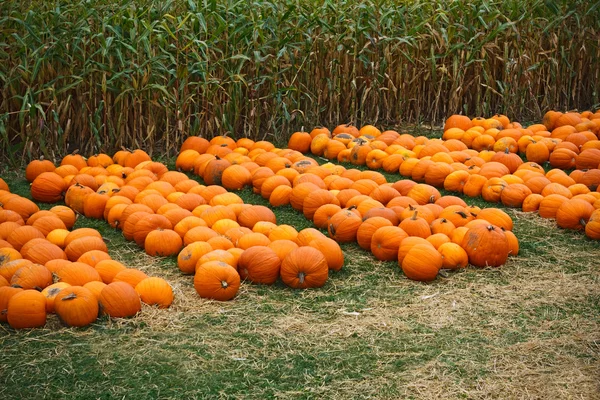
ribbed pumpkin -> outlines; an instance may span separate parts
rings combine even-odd
[[[371,251],[378,260],[389,261],[397,259],[398,255],[398,250],[402,241],[409,236],[402,228],[394,226],[384,226],[377,229],[373,235],[371,241]]]
[[[43,158],[31,161],[26,167],[25,172],[25,176],[28,182],[32,182],[40,175],[47,172],[53,172],[56,168],[54,164],[49,160],[45,160]]]
[[[34,179],[30,189],[32,197],[35,200],[46,203],[55,203],[63,199],[67,188],[67,185],[63,178],[53,172],[43,172]]]
[[[263,221],[271,222],[275,225],[277,222],[276,217],[272,210],[264,206],[257,205],[253,205],[241,211],[237,219],[238,222],[241,226],[253,229],[256,223]]]
[[[356,239],[358,229],[362,223],[362,218],[350,210],[346,209],[337,213],[331,217],[328,227],[328,232],[330,237],[339,243],[354,242]]]
[[[67,229],[71,229],[74,225],[77,219],[77,215],[75,213],[71,208],[64,206],[55,206],[49,210],[61,219],[65,225]]]
[[[13,295],[8,302],[7,311],[7,321],[12,328],[17,329],[35,328],[44,326],[46,322],[46,301],[44,296],[37,290],[23,290]]]
[[[178,255],[178,260],[177,264],[179,268],[183,273],[188,274],[193,274],[196,270],[196,265],[199,259],[206,254],[214,250],[211,245],[204,241],[199,241],[188,244]]]
[[[556,220],[559,227],[567,229],[580,230],[585,229],[587,223],[595,209],[589,202],[581,199],[569,199],[561,204],[556,213]]]
[[[65,195],[65,204],[71,208],[76,212],[80,214],[84,214],[84,202],[86,197],[90,194],[95,193],[94,190],[89,187],[77,183],[71,186],[70,186]]]
[[[265,284],[269,285],[274,283],[279,276],[281,261],[275,252],[268,247],[264,246],[253,246],[246,249],[239,259],[237,266],[241,279],[260,284]]]
[[[73,262],[73,263],[66,265],[56,272],[56,274],[60,282],[65,282],[75,286],[82,286],[87,283],[93,281],[101,281],[100,274],[92,267],[86,264],[77,262]]]
[[[89,265],[94,267],[100,262],[106,260],[112,260],[109,254],[103,251],[99,250],[90,250],[82,255],[82,256],[78,258],[77,262],[81,262]]]
[[[146,253],[152,256],[161,256],[165,257],[177,254],[180,252],[183,243],[181,237],[174,231],[170,229],[163,229],[159,228],[152,231],[146,236],[144,246]]]
[[[412,280],[423,281],[430,281],[434,280],[443,264],[442,256],[434,247],[422,244],[416,244],[408,251],[401,264],[401,267],[406,277]]]
[[[344,254],[339,244],[335,241],[331,239],[327,238],[322,238],[324,239],[314,240],[309,243],[309,246],[314,248],[320,251],[325,257],[327,261],[328,267],[331,270],[337,271],[341,270],[344,264]]]
[[[116,275],[127,268],[121,263],[115,260],[102,260],[95,265],[95,269],[101,277],[102,282],[107,284],[111,283]]]
[[[15,272],[11,278],[11,285],[25,289],[34,289],[40,291],[53,283],[52,273],[44,266],[39,264],[30,264],[20,268]]]
[[[23,291],[23,289],[10,286],[2,286],[0,289],[0,322],[7,322],[7,312],[8,304],[10,300],[14,295]]]
[[[292,251],[286,256],[281,266],[281,277],[283,282],[287,285],[293,288],[314,288],[323,286],[328,278],[328,266],[326,257],[318,250],[312,247],[300,247]]]
[[[479,267],[497,267],[502,265],[506,262],[509,252],[509,243],[504,233],[499,227],[488,224],[478,224],[468,229],[460,244],[462,248],[466,251],[469,257],[469,262],[473,265]]]
[[[585,230],[586,235],[591,239],[600,240],[600,209],[596,209],[591,215],[586,225]]]
[[[143,280],[135,286],[135,290],[139,295],[142,301],[143,302],[149,305],[155,305],[161,308],[167,308],[173,303],[173,292],[171,286],[164,279],[156,277],[150,277]]]
[[[124,282],[114,282],[107,285],[100,294],[99,301],[103,312],[111,317],[121,318],[126,317],[131,317],[138,313],[141,309],[141,301],[139,295],[132,286]]]
[[[22,246],[30,240],[38,238],[44,239],[45,237],[38,229],[31,226],[21,226],[13,231],[7,238],[6,241],[12,245],[17,251],[21,250]]]
[[[70,261],[75,261],[79,259],[82,255],[89,251],[94,250],[98,250],[108,252],[108,250],[104,240],[95,236],[86,236],[74,240],[68,244],[65,250],[67,257]]]
[[[142,271],[134,268],[126,268],[126,269],[119,271],[114,277],[111,283],[114,282],[124,282],[128,284],[133,288],[134,288],[143,280],[148,278],[148,275]]]
[[[79,286],[71,286],[60,291],[56,296],[54,300],[55,312],[59,317],[67,326],[82,327],[86,326],[96,321],[99,311],[98,301],[95,295],[87,288]]]
[[[213,261],[202,265],[196,272],[194,279],[194,286],[200,297],[222,301],[227,301],[233,299],[239,290],[240,282],[240,276],[234,267],[219,261]]]
[[[468,265],[468,256],[465,250],[456,243],[449,242],[443,244],[437,249],[442,257],[442,268],[447,269],[454,270],[464,268]]]

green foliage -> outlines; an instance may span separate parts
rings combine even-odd
[[[346,122],[384,124],[439,122],[452,113],[487,115],[501,111],[514,119],[537,120],[545,109],[589,108],[600,103],[598,67],[600,56],[597,40],[600,10],[596,2],[539,0],[523,1],[354,1],[318,2],[307,0],[261,1],[164,1],[148,0],[52,1],[4,1],[0,5],[0,153],[8,158],[63,155],[79,147],[83,154],[135,146],[172,156],[185,136],[227,134],[282,142],[295,130]]]

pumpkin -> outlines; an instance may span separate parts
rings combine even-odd
[[[99,297],[101,292],[106,286],[107,285],[103,282],[96,281],[93,281],[86,283],[83,287],[91,291],[97,300]]]
[[[138,246],[143,248],[147,237],[151,232],[160,229],[167,230],[171,230],[172,226],[169,220],[165,216],[157,214],[153,214],[151,215],[147,215],[137,221],[134,228],[133,238]]]
[[[61,229],[66,230],[66,226],[63,221],[51,212],[51,216],[47,216],[36,219],[34,223],[29,225],[31,225],[36,228],[45,236],[46,236],[51,232],[56,229]]]
[[[107,247],[103,239],[95,236],[85,236],[72,241],[66,246],[65,251],[67,258],[71,261],[75,261],[79,259],[82,255],[89,251],[94,250],[98,250],[106,252],[108,251]]]
[[[156,277],[150,277],[143,280],[135,286],[135,290],[139,295],[142,301],[143,302],[149,305],[156,305],[160,308],[167,308],[173,303],[173,292],[171,286],[164,279]]]
[[[223,262],[217,261],[214,261],[203,264],[196,272],[194,278],[194,286],[200,297],[222,301],[227,301],[233,299],[239,290],[240,282],[240,276],[235,268]]]
[[[10,281],[12,286],[19,287],[25,289],[34,289],[39,291],[52,284],[53,280],[52,274],[45,266],[38,264],[31,264],[22,267],[15,271]]]
[[[402,261],[401,268],[407,278],[419,281],[430,281],[434,280],[443,264],[443,260],[441,254],[433,246],[421,244],[416,244],[407,252]]]
[[[398,226],[409,236],[415,236],[423,238],[426,238],[431,235],[431,231],[430,224],[425,219],[418,216],[418,211],[414,211],[412,217],[404,219]]]
[[[70,186],[65,195],[65,204],[71,208],[76,212],[80,214],[84,214],[84,202],[86,197],[91,194],[96,192],[89,187],[81,185],[80,183],[77,183],[71,186]]]
[[[585,227],[585,232],[588,237],[596,240],[600,240],[600,209],[596,209],[591,215]]]
[[[21,226],[13,231],[7,238],[6,241],[12,245],[17,251],[20,251],[23,245],[29,241],[37,238],[44,239],[45,237],[37,228],[30,226]]]
[[[206,242],[202,241],[198,241],[188,244],[178,255],[178,259],[177,264],[180,270],[185,274],[193,274],[196,270],[196,265],[199,259],[206,254],[214,250],[211,245]]]
[[[313,222],[316,228],[322,229],[326,229],[328,227],[331,217],[341,210],[340,206],[333,204],[326,204],[321,206],[317,209],[313,215]]]
[[[149,276],[142,271],[134,268],[126,268],[126,269],[119,271],[114,277],[111,283],[114,282],[124,282],[128,284],[133,288],[134,288],[142,281]]]
[[[331,204],[335,205],[339,203],[334,194],[327,190],[323,189],[320,189],[308,194],[308,195],[304,200],[302,210],[304,215],[307,219],[312,220],[316,211],[322,206],[327,204]]]
[[[147,254],[153,256],[162,256],[164,257],[178,254],[182,246],[182,238],[174,231],[170,229],[165,229],[159,228],[152,231],[146,236],[145,241],[144,248]]]
[[[103,289],[100,294],[99,301],[101,306],[102,312],[116,318],[131,317],[141,311],[141,301],[139,295],[132,286],[125,282],[112,282]]]
[[[62,290],[71,286],[71,285],[65,282],[57,282],[57,283],[50,285],[45,288],[41,292],[44,296],[46,300],[46,312],[49,314],[55,312],[55,298],[60,292]]]
[[[328,227],[328,232],[330,237],[340,243],[351,242],[355,241],[356,239],[358,229],[362,223],[362,220],[360,216],[350,210],[346,209],[340,211],[331,217]]]
[[[112,260],[109,254],[103,251],[99,250],[91,250],[81,255],[76,261],[87,264],[94,267],[100,262],[106,260]]]
[[[344,264],[344,255],[340,246],[337,242],[331,239],[327,238],[322,238],[324,239],[314,240],[309,243],[309,246],[314,248],[318,250],[325,256],[329,270],[337,271],[341,270]]]
[[[0,248],[0,266],[4,265],[12,261],[17,260],[22,258],[22,255],[16,249],[8,247],[3,247],[5,248]]]
[[[497,267],[502,265],[506,262],[509,252],[509,242],[504,233],[499,227],[489,224],[478,224],[468,229],[464,236],[460,245],[467,253],[471,264],[477,267]]]
[[[457,244],[452,242],[443,243],[443,244],[437,248],[438,251],[442,257],[442,268],[447,269],[454,270],[464,268],[468,265],[468,256],[465,250]]]
[[[98,273],[102,281],[107,284],[111,283],[116,275],[127,268],[121,263],[115,260],[102,260],[95,265],[95,269]]]
[[[39,211],[39,207],[35,203],[28,199],[23,197],[18,196],[11,198],[2,204],[2,207],[6,210],[13,211],[20,215],[23,220],[27,220],[30,216]]]
[[[54,206],[49,211],[55,214],[58,218],[62,220],[65,225],[67,229],[71,229],[74,225],[78,216],[75,213],[71,208],[64,206]]]
[[[10,300],[14,295],[18,293],[23,292],[23,289],[10,286],[2,286],[0,289],[0,322],[7,322],[7,312],[8,304]]]
[[[67,188],[67,184],[62,177],[53,172],[43,172],[34,179],[30,189],[32,197],[35,200],[46,203],[55,203],[60,201],[64,198],[65,192]]]
[[[402,241],[409,236],[402,228],[394,226],[384,226],[377,229],[374,233],[371,240],[371,251],[378,260],[389,261],[397,259],[398,255],[398,250]]]
[[[87,288],[79,286],[71,286],[60,291],[56,296],[54,300],[55,310],[60,319],[68,326],[81,327],[86,326],[96,321],[99,312],[98,301],[95,295]]]
[[[251,229],[259,222],[269,222],[277,224],[276,217],[272,210],[264,206],[257,205],[253,205],[241,211],[237,219],[238,223],[242,226]]]
[[[45,264],[49,261],[56,259],[67,259],[65,252],[58,246],[44,239],[39,239],[40,243],[37,244],[23,253],[23,257],[35,263],[40,264]],[[27,244],[22,247],[25,248]]]
[[[246,249],[239,258],[237,266],[241,279],[249,281],[253,283],[265,284],[269,285],[274,283],[279,276],[281,261],[275,252],[268,247],[264,246],[253,246]]]
[[[47,172],[53,172],[56,168],[54,164],[51,161],[42,159],[31,161],[26,167],[25,172],[25,176],[28,182],[32,182],[40,175]]]
[[[326,257],[318,250],[312,247],[301,247],[291,251],[285,258],[281,265],[281,277],[283,282],[287,285],[293,288],[309,288],[320,287],[324,285],[328,277],[328,266]]]
[[[45,326],[46,320],[46,299],[38,290],[23,290],[13,295],[8,302],[7,311],[7,320],[10,326],[15,329],[34,328]]]
[[[556,220],[559,227],[567,229],[580,230],[585,229],[587,223],[595,209],[589,202],[581,199],[569,199],[561,204],[557,210],[556,215]]]
[[[477,215],[477,219],[482,219],[487,221],[491,224],[510,231],[513,229],[513,222],[510,216],[505,212],[499,209],[495,208],[485,208],[480,211]]]
[[[56,274],[60,282],[65,282],[75,286],[82,286],[87,283],[93,281],[100,281],[102,280],[97,270],[86,264],[77,262],[73,262],[64,266],[57,271]]]

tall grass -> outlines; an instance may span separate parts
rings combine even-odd
[[[280,141],[296,129],[346,122],[388,124],[438,122],[450,114],[486,115],[499,112],[524,121],[538,118],[547,109],[586,109],[600,104],[600,7],[597,2],[556,0],[461,1],[427,0],[316,1],[312,0],[253,1],[215,0],[141,0],[57,1],[0,1],[0,151],[10,158],[43,154],[49,157],[77,149],[86,153],[124,146],[173,153],[184,136],[225,134]]]

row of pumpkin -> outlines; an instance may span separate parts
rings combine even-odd
[[[173,293],[170,285],[162,278],[148,276],[138,269],[128,268],[110,257],[107,247],[100,233],[96,229],[86,228],[72,229],[76,220],[76,213],[66,206],[56,206],[48,210],[39,210],[33,202],[5,190],[0,190],[0,201],[4,206],[0,213],[0,322],[8,322],[12,328],[32,328],[44,326],[48,314],[56,313],[67,326],[86,326],[93,322],[103,313],[112,317],[131,317],[141,310],[141,302],[167,308],[173,300]]]
[[[600,142],[593,131],[576,132],[563,140],[555,137],[532,136],[540,142],[532,142],[531,130],[541,129],[545,126],[540,124],[526,129],[510,127],[508,119],[504,121],[506,129],[500,124],[504,117],[471,120],[463,116],[452,116],[446,123],[445,140],[417,137],[392,131],[380,132],[372,126],[363,127],[360,131],[351,126],[339,126],[331,133],[323,128],[317,128],[310,133],[298,132],[291,136],[289,147],[301,151],[310,151],[315,155],[359,165],[364,165],[374,170],[380,169],[451,191],[464,194],[470,197],[480,197],[489,202],[496,203],[500,202],[509,207],[518,207],[529,212],[539,211],[541,217],[556,219],[559,227],[584,231],[591,239],[600,239],[600,171],[597,167],[600,162]],[[470,133],[482,134],[483,124],[488,124],[487,130],[493,130],[497,136],[493,149],[477,150],[469,147],[472,143],[464,138]],[[525,161],[518,155],[519,151],[530,159],[535,159],[542,163],[550,159],[550,164],[557,167],[547,172],[538,162]],[[563,122],[551,132],[545,131],[547,135],[554,135],[554,130],[581,129],[588,125],[581,123],[576,128]],[[593,126],[600,122],[599,114],[592,114],[593,119],[586,121]],[[540,153],[536,148],[544,147],[546,156],[539,158],[529,156]],[[568,174],[563,170],[574,166],[581,167]],[[560,163],[566,153],[569,162]],[[576,122],[570,113],[564,116]],[[455,126],[462,126],[466,131]]]

